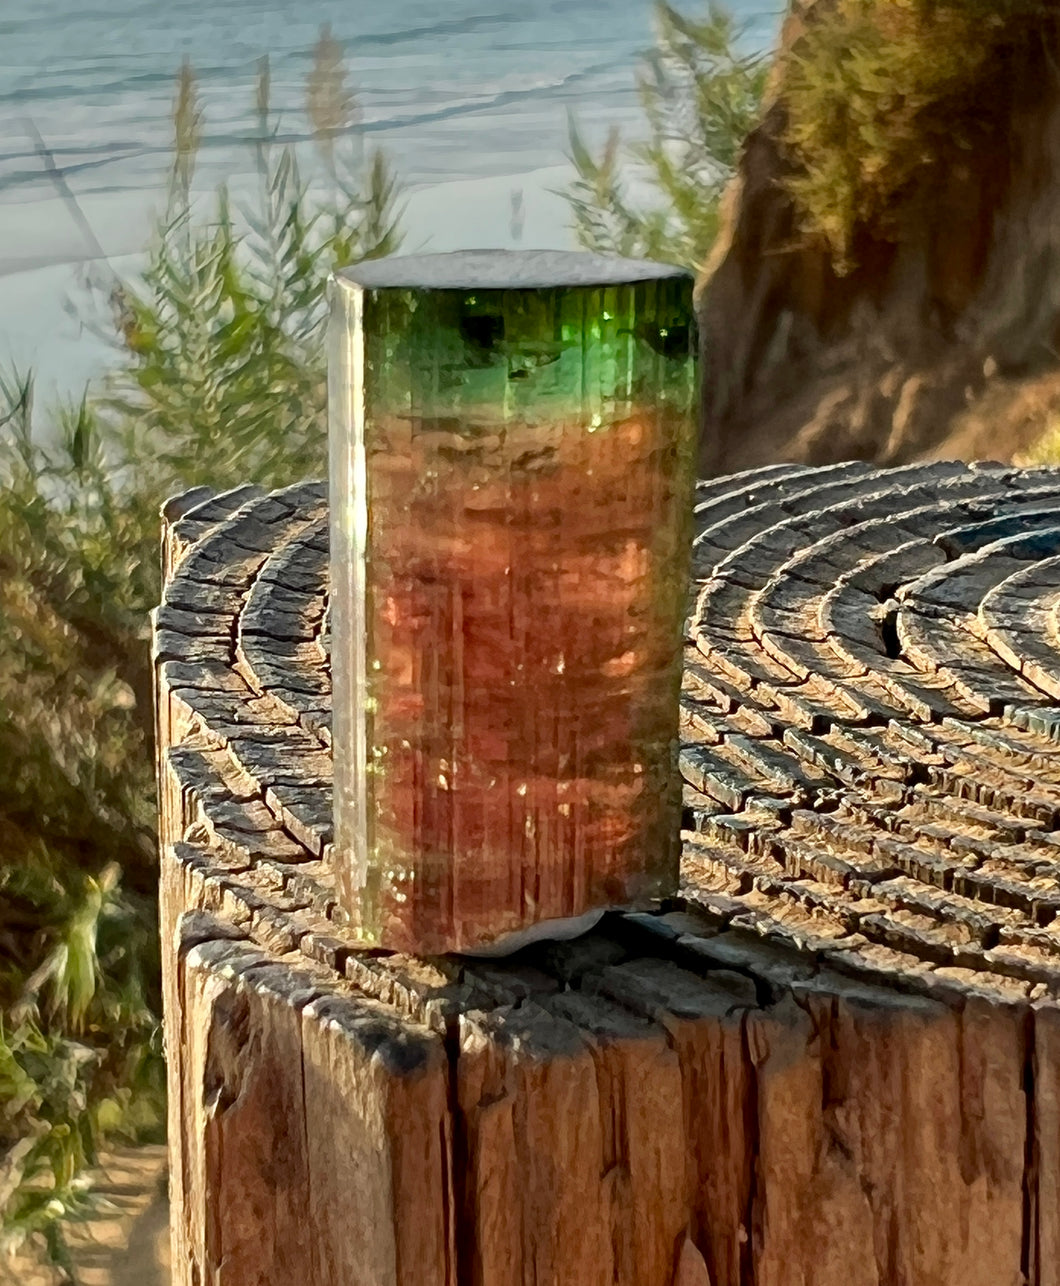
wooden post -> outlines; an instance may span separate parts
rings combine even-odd
[[[325,508],[322,487],[195,497],[167,511],[165,598],[156,618],[164,967],[175,1286],[918,1286],[1060,1286],[1060,1122],[1055,1071],[1060,1047],[1060,473],[943,465],[886,473],[853,464],[820,471],[781,467],[702,485],[684,711],[686,800],[682,898],[651,913],[612,917],[578,941],[538,945],[501,963],[419,958],[354,950],[331,878]]]

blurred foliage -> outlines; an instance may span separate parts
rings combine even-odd
[[[647,141],[623,149],[619,129],[612,129],[599,157],[592,155],[572,117],[569,126],[570,155],[578,176],[565,194],[572,207],[578,241],[588,249],[682,264],[700,269],[717,235],[720,196],[734,172],[743,142],[759,118],[768,72],[764,56],[739,52],[741,30],[727,12],[712,4],[702,19],[689,18],[664,2],[656,4],[656,45],[637,80],[649,134]],[[635,207],[628,199],[622,170],[630,162],[662,201],[647,210]]]
[[[1020,455],[1014,462],[1021,467],[1060,466],[1060,416],[1053,414],[1048,417],[1043,432],[1030,450]]]
[[[121,896],[117,864],[110,863],[96,878],[47,869],[44,861],[5,873],[3,895],[38,917],[39,932],[54,927],[46,954],[0,1022],[0,1203],[5,1241],[17,1243],[30,1234],[41,1233],[55,1263],[68,1268],[61,1232],[61,1223],[88,1213],[92,1204],[82,1168],[93,1161],[101,1138],[145,1139],[162,1137],[163,1081],[158,1023],[152,1002],[156,946],[152,917],[143,905]],[[51,925],[39,924],[42,909],[50,913]],[[64,889],[60,874],[77,887]]]
[[[1055,0],[829,0],[817,15],[811,14],[805,33],[787,54],[783,71],[783,100],[787,115],[786,143],[795,168],[788,185],[801,210],[806,231],[825,238],[840,270],[850,270],[853,237],[860,227],[886,236],[897,201],[927,168],[974,148],[995,112],[998,93],[1009,92],[1022,53],[1043,41],[1044,21],[1057,19]]]
[[[275,144],[277,124],[269,108],[269,64],[262,65],[256,89],[258,128],[254,146],[259,190],[256,205],[235,211],[227,187],[217,193],[213,218],[198,222],[191,187],[201,125],[191,70],[184,67],[178,85],[174,166],[167,208],[156,234],[142,284],[115,284],[110,297],[126,360],[103,405],[111,437],[139,492],[154,498],[205,479],[239,478],[278,483],[323,469],[326,383],[322,340],[327,277],[334,268],[392,252],[397,246],[396,182],[381,152],[363,161],[336,42],[325,29],[308,83],[308,102],[323,173],[322,185],[313,190],[302,176],[295,149]]]
[[[315,51],[306,103],[316,149],[314,184],[303,179],[296,149],[278,144],[266,63],[257,82],[256,201],[238,209],[223,186],[205,213],[192,185],[204,126],[191,67],[180,69],[174,112],[174,151],[167,196],[142,275],[135,283],[110,277],[102,284],[120,355],[115,375],[94,395],[35,417],[31,377],[0,377],[0,764],[0,1104],[0,1245],[40,1233],[57,1263],[63,1264],[62,1221],[79,1215],[88,1200],[83,1172],[104,1140],[159,1135],[164,1113],[159,1010],[149,612],[159,598],[158,509],[165,497],[194,485],[287,484],[325,469],[325,286],[332,269],[398,248],[397,184],[381,152],[364,156],[339,44],[325,29]]]
[[[64,1262],[59,1221],[82,1213],[87,1199],[80,1174],[104,1128],[124,1137],[159,1129],[163,1089],[157,1011],[158,973],[154,904],[156,880],[150,762],[151,691],[145,608],[157,585],[151,548],[107,464],[98,418],[86,402],[57,411],[47,443],[35,433],[31,379],[0,379],[0,759],[6,770],[0,781],[0,1234],[8,1241],[41,1232],[56,1262]]]

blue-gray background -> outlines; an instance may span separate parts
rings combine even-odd
[[[522,245],[570,246],[566,207],[550,190],[566,184],[566,113],[573,108],[590,139],[599,141],[612,123],[634,138],[643,127],[634,83],[639,57],[652,43],[652,9],[641,0],[127,0],[4,0],[0,25],[0,359],[37,367],[46,386],[74,392],[103,365],[106,350],[80,326],[78,269],[92,254],[34,150],[26,119],[40,131],[118,272],[135,273],[167,167],[175,73],[186,56],[196,69],[206,121],[197,185],[205,192],[229,179],[237,194],[252,187],[253,86],[260,56],[271,57],[273,100],[291,137],[307,132],[302,103],[312,47],[324,22],[344,45],[367,139],[385,147],[409,190],[406,249],[512,245],[511,192],[521,190],[525,217]],[[780,7],[765,0],[738,0],[729,6],[746,25],[748,46],[767,49],[775,40]]]

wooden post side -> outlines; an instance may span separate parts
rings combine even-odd
[[[303,1012],[302,1037],[303,1086],[312,1201],[309,1218],[314,1248],[313,1286],[341,1286],[361,1282],[392,1286],[455,1286],[451,1223],[448,1065],[441,1037],[400,1021],[382,1006],[362,999],[330,995],[311,1002]]]
[[[614,1278],[610,1212],[603,1183],[606,1129],[592,1053],[574,1025],[551,1017],[535,1006],[528,1006],[492,1021],[471,1016],[462,1023],[458,1069],[459,1097],[465,1142],[464,1204],[459,1217],[468,1242],[463,1248],[469,1286],[523,1286],[527,1266],[534,1265],[535,1280],[561,1286],[610,1286]]]
[[[758,1196],[753,1253],[758,1286],[873,1286],[894,1282],[959,1282],[972,1286],[1020,1286],[1025,1125],[1019,1026],[1000,1008],[965,1009],[831,980],[795,990],[783,1004],[752,1018],[749,1037],[756,1068],[758,1112],[757,1176]]]
[[[178,952],[180,1051],[178,1060],[180,1207],[174,1211],[175,1286],[282,1286],[286,1283],[338,1286],[362,1282],[380,1286],[454,1286],[447,1192],[448,1094],[444,1052],[438,1037],[397,1023],[370,1003],[335,993],[322,971],[277,960],[247,941],[232,941],[230,926],[191,914]],[[216,934],[202,941],[205,922]]]
[[[1033,1134],[1032,1145],[1028,1152],[1028,1202],[1026,1232],[1027,1279],[1037,1286],[1060,1286],[1060,1014],[1051,1001],[1034,1009],[1031,1046],[1026,1069],[1026,1080]]]

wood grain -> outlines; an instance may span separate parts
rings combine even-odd
[[[164,543],[168,582],[156,619],[163,966],[169,1070],[173,1261],[180,1286],[1060,1286],[1060,919],[1060,719],[1051,685],[1060,669],[1060,476],[944,465],[889,474],[854,465],[825,470],[777,468],[701,485],[696,577],[684,696],[685,829],[682,900],[645,914],[612,915],[575,943],[542,943],[507,960],[422,959],[356,950],[331,880],[325,516],[320,488],[194,496],[170,509]]]

